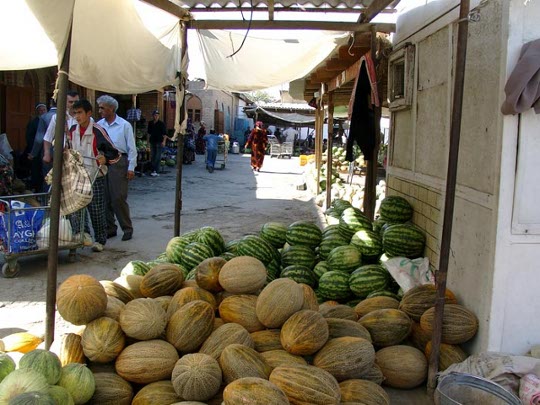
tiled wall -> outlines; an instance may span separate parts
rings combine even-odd
[[[429,258],[430,264],[437,269],[439,265],[440,241],[442,230],[442,197],[440,191],[405,179],[389,175],[387,185],[387,195],[396,195],[401,196],[408,200],[414,209],[413,223],[426,232],[426,245],[425,256]]]

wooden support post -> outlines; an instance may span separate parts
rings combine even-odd
[[[176,174],[175,202],[174,223],[174,236],[180,236],[181,228],[180,220],[182,208],[182,186],[183,164],[184,140],[184,134],[180,133],[177,137]],[[183,65],[183,61],[187,53],[187,28],[185,24],[181,23],[182,34],[181,51],[181,60],[182,58],[181,66]],[[183,121],[185,109],[185,96],[186,92],[184,91],[184,95],[182,100],[178,99],[180,95],[176,93],[176,103],[182,102],[181,110],[180,123]],[[181,71],[180,84],[187,87],[187,71],[182,73]]]
[[[318,144],[319,142],[320,124],[322,117],[321,111],[319,107],[319,103],[317,103],[316,117],[315,128],[314,127],[315,135],[315,162],[317,174],[316,179],[317,183],[316,188],[318,196],[321,190],[320,185],[320,163],[318,150],[319,150]]]
[[[51,346],[54,340],[57,281],[58,253],[60,210],[61,186],[63,162],[63,147],[65,134],[66,120],[68,76],[71,41],[71,28],[68,39],[58,74],[58,85],[57,106],[56,125],[55,129],[53,163],[53,174],[51,194],[50,212],[49,245],[47,269],[46,321],[45,344],[47,351]]]
[[[332,173],[332,167],[333,169],[332,160],[333,135],[333,125],[334,103],[334,93],[329,91],[328,98],[328,117],[327,121],[328,129],[327,152],[327,160],[326,173],[327,177],[326,182],[326,208],[328,209],[331,204]]]
[[[428,393],[432,396],[436,386],[436,376],[438,371],[440,347],[442,332],[442,325],[444,310],[446,285],[450,250],[453,220],[455,198],[462,115],[464,83],[468,33],[468,18],[470,7],[470,0],[461,0],[457,41],[456,62],[454,81],[452,116],[450,132],[449,152],[445,200],[439,269],[436,274],[437,296],[435,307],[435,314],[432,338],[432,352],[429,360],[428,383]]]

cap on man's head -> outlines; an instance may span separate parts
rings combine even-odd
[[[45,107],[46,109],[46,105],[45,104],[41,102],[37,102],[35,105],[35,108],[36,110],[41,107]]]
[[[152,115],[159,115],[160,114],[158,110],[154,110],[152,113]]]

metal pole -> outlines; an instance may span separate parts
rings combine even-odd
[[[333,126],[334,104],[334,93],[329,91],[328,98],[328,129],[327,152],[327,162],[326,197],[326,208],[328,209],[331,204],[332,171],[333,166],[332,161],[333,133]]]
[[[57,283],[58,249],[61,187],[64,137],[66,122],[67,93],[70,51],[71,41],[71,29],[68,39],[63,57],[58,74],[58,86],[56,122],[54,144],[52,189],[51,190],[49,248],[47,270],[46,322],[45,345],[47,351],[51,346],[54,339],[55,323],[55,310]]]
[[[470,9],[470,0],[461,0],[457,42],[455,75],[453,96],[452,117],[450,132],[449,153],[445,200],[439,269],[436,274],[437,296],[435,307],[435,315],[432,339],[432,351],[429,361],[428,384],[428,391],[431,395],[436,387],[436,375],[438,371],[440,346],[442,333],[442,325],[444,310],[446,285],[448,268],[455,198],[462,114],[465,70],[467,48],[468,26],[468,16]]]
[[[180,220],[182,208],[182,179],[183,163],[184,141],[184,134],[180,133],[177,138],[176,173],[175,211],[174,218],[174,236],[179,236],[181,228],[180,224]],[[181,55],[182,63],[187,52],[187,26],[182,22],[182,28],[181,47],[182,45]],[[180,123],[184,120],[185,104],[185,90],[183,94]],[[187,85],[187,72],[181,74],[180,80],[184,87]],[[176,99],[177,104],[180,100]]]

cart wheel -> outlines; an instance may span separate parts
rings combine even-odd
[[[76,255],[76,251],[77,250],[73,249],[69,251],[68,257],[68,261],[71,263],[77,262],[76,261],[77,259]]]
[[[20,270],[20,266],[15,260],[14,264],[10,265],[9,263],[5,263],[2,267],[2,275],[6,278],[11,278],[16,277]]]
[[[225,168],[225,164],[222,164],[221,166],[221,170],[223,170]]]

